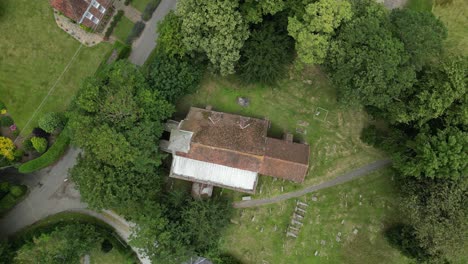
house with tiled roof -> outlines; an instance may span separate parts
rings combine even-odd
[[[79,24],[87,27],[94,30],[104,21],[107,13],[112,7],[112,0],[50,0],[50,3],[53,8],[65,16]]]
[[[181,179],[201,184],[205,186],[216,186],[254,194],[259,174],[299,182],[303,182],[308,172],[310,147],[306,144],[293,142],[292,135],[288,134],[284,139],[279,139],[268,137],[267,132],[271,122],[267,120],[214,111],[209,108],[205,109],[192,107],[185,119],[168,127],[171,133],[169,141],[162,143],[164,149],[172,154],[173,158],[171,168],[170,177]]]

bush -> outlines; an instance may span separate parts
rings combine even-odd
[[[107,239],[106,239],[102,242],[101,247],[101,251],[105,253],[106,253],[110,252],[113,248],[113,246],[111,242]]]
[[[0,192],[4,193],[8,193],[11,187],[11,184],[8,182],[1,182],[0,185]]]
[[[106,30],[104,38],[107,39],[111,36],[115,27],[122,18],[124,14],[124,12],[123,10],[119,10],[110,24],[107,30]]]
[[[2,137],[0,135],[0,156],[6,157],[4,158],[9,161],[15,160],[14,159],[14,154],[15,146],[13,142],[10,138]],[[2,158],[1,158],[2,160],[4,159]]]
[[[129,45],[131,45],[135,39],[137,39],[141,34],[145,27],[145,23],[138,21],[134,26],[132,29],[132,30],[127,38],[126,43]]]
[[[18,198],[22,196],[26,193],[27,187],[23,185],[15,185],[10,188],[10,194],[17,198]]]
[[[33,129],[32,133],[34,136],[35,137],[47,138],[51,135],[42,129],[38,127],[37,127]]]
[[[5,104],[1,101],[0,102],[0,110],[2,110],[6,109],[6,108]]]
[[[41,129],[48,133],[52,133],[57,130],[63,129],[64,123],[65,125],[65,120],[64,115],[60,113],[51,112],[44,115],[38,120],[38,124]]]
[[[152,15],[158,6],[160,2],[160,0],[150,0],[150,2],[146,5],[145,9],[142,14],[141,16],[142,20],[147,21],[151,19]]]
[[[38,158],[30,161],[23,164],[19,167],[19,173],[30,173],[41,169],[49,166],[58,160],[62,156],[66,149],[70,141],[69,133],[67,128],[65,128],[58,137],[54,144],[50,147],[48,151]]]
[[[34,137],[30,139],[32,140],[31,141],[33,146],[36,151],[42,154],[43,153],[47,150],[47,147],[48,143],[46,139],[41,137]]]
[[[124,3],[125,6],[127,6],[133,1],[131,0],[125,0]]]
[[[31,151],[35,148],[33,146],[30,138],[28,138],[24,140],[22,144],[22,147],[24,151]]]
[[[383,141],[383,140],[382,136],[378,135],[381,133],[374,125],[370,125],[370,126],[364,128],[361,133],[360,139],[365,143],[371,146],[379,146]]]
[[[4,127],[8,127],[14,124],[14,123],[13,119],[9,116],[3,116],[1,117],[0,118],[0,126]]]

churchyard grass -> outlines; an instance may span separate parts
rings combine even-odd
[[[126,17],[124,15],[121,20],[118,23],[115,29],[114,30],[113,35],[117,37],[121,42],[125,43],[129,34],[131,31],[134,25],[135,24]]]

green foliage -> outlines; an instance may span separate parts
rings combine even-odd
[[[62,113],[49,112],[41,117],[38,121],[38,123],[39,127],[48,133],[53,133],[54,131],[63,129],[63,128],[65,124],[65,118]]]
[[[63,154],[69,145],[70,139],[69,133],[68,129],[64,129],[57,138],[55,142],[44,154],[39,157],[35,159],[22,164],[18,169],[20,173],[31,173],[39,170],[49,166],[56,162]],[[24,148],[24,142],[23,145]]]
[[[427,63],[435,58],[441,53],[443,41],[447,38],[447,30],[441,21],[435,17],[431,12],[419,12],[406,9],[393,9],[390,15],[390,19],[393,26],[393,30],[396,36],[403,42],[406,51],[410,56],[410,63],[415,66],[418,71]]]
[[[426,262],[429,258],[429,254],[419,244],[415,235],[415,231],[413,227],[408,225],[403,224],[399,223],[389,228],[385,231],[385,235],[390,244],[395,247],[399,249],[403,254],[420,262]]]
[[[320,0],[320,1],[308,4],[305,8],[305,13],[299,18],[296,16],[289,18],[288,29],[289,34],[296,40],[296,49],[298,58],[302,63],[309,64],[322,64],[327,54],[330,43],[330,39],[336,29],[343,23],[349,21],[352,15],[351,6],[349,2],[345,0],[335,1],[337,0]]]
[[[14,253],[8,240],[0,240],[0,256],[1,256],[0,260],[0,264],[10,264],[12,260]]]
[[[144,10],[142,13],[141,17],[143,21],[147,21],[151,19],[152,15],[160,3],[160,0],[149,0],[149,1]]]
[[[329,60],[328,64],[332,79],[338,91],[340,101],[350,104],[360,103],[382,109],[390,108],[401,93],[412,87],[416,76],[413,67],[408,64],[408,57],[401,42],[393,36],[387,13],[383,6],[371,0],[363,0],[354,2],[354,18],[348,23],[344,24],[338,32],[336,38],[332,43],[329,54]]]
[[[288,65],[293,59],[293,40],[288,36],[284,26],[285,19],[278,18],[274,21],[265,21],[252,29],[251,35],[244,45],[241,51],[241,59],[239,60],[238,69],[241,79],[247,82],[258,82],[268,84],[274,84],[280,79],[285,77]]]
[[[8,192],[2,191],[4,190],[0,190],[0,215],[4,214],[6,212],[15,206],[27,192],[27,187],[23,185],[17,185],[9,186],[11,185],[7,185],[3,187],[9,187]],[[1,193],[5,193],[2,197]]]
[[[133,1],[131,0],[125,0],[124,3],[125,6],[127,6]]]
[[[111,36],[113,32],[115,27],[116,27],[118,23],[122,18],[124,14],[124,11],[120,9],[114,17],[112,21],[107,29],[105,33],[104,38],[107,39]]]
[[[40,137],[33,137],[31,138],[31,142],[32,144],[34,149],[38,152],[42,154],[43,153],[47,150],[47,148],[48,144],[47,139]]]
[[[158,151],[159,139],[163,131],[162,121],[168,118],[173,113],[173,107],[155,90],[150,88],[141,72],[134,65],[122,60],[108,66],[97,75],[86,80],[75,98],[69,124],[71,131],[72,143],[83,149],[85,154],[79,158],[78,164],[71,170],[71,175],[77,184],[83,199],[93,208],[118,208],[134,201],[141,201],[155,197],[159,190],[160,182],[159,167],[163,155]]]
[[[222,75],[226,75],[234,73],[235,63],[240,59],[240,50],[249,34],[247,26],[238,10],[239,4],[237,1],[224,0],[218,1],[188,0],[178,2],[176,14],[181,18],[182,22],[181,30],[183,37],[183,42],[189,51],[197,51],[205,53],[212,64],[215,70],[219,70]]]
[[[101,240],[101,236],[93,225],[87,224],[79,224],[77,223],[64,226],[60,226],[50,233],[44,233],[35,237],[17,250],[13,263],[79,263],[81,256],[85,254]]]
[[[27,187],[23,185],[15,185],[11,187],[10,190],[11,195],[16,198],[19,198],[25,194],[27,190]]]
[[[171,10],[164,18],[162,21],[158,22],[157,31],[158,31],[157,48],[161,50],[165,54],[171,57],[178,56],[183,57],[188,51],[184,44],[183,40],[182,27],[182,21],[180,17],[176,15],[174,11]]]
[[[262,22],[265,15],[274,15],[282,11],[286,8],[287,4],[284,0],[266,0],[262,1],[250,0],[246,0],[241,3],[241,7],[240,7],[243,18],[245,19],[247,23],[258,23]]]
[[[151,87],[159,91],[161,95],[165,97],[170,102],[175,102],[184,95],[193,93],[197,90],[200,84],[203,74],[204,67],[192,59],[175,57],[170,57],[160,52],[158,52],[151,65],[150,65],[147,79]]]
[[[433,134],[426,130],[421,131],[413,140],[409,140],[405,145],[407,149],[402,153],[399,152],[394,155],[394,167],[407,176],[438,178],[448,179],[446,178],[456,179],[468,175],[467,163],[468,157],[468,133],[460,130],[455,127],[450,127],[443,130],[439,130]]]
[[[22,147],[24,151],[31,151],[35,148],[33,146],[30,138],[25,139],[22,143]]]
[[[0,102],[0,111],[6,109],[6,105],[1,101]]]
[[[145,27],[145,23],[141,21],[137,21],[139,22],[136,22],[126,40],[127,45],[131,45],[133,42],[135,40],[141,35]]]
[[[1,116],[0,119],[0,126],[4,127],[8,127],[14,124],[14,123],[13,119],[9,116]]]

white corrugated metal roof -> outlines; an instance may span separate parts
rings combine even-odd
[[[186,158],[173,155],[172,173],[192,179],[204,182],[209,182],[216,186],[218,184],[224,186],[252,191],[255,189],[258,173],[220,165]]]

